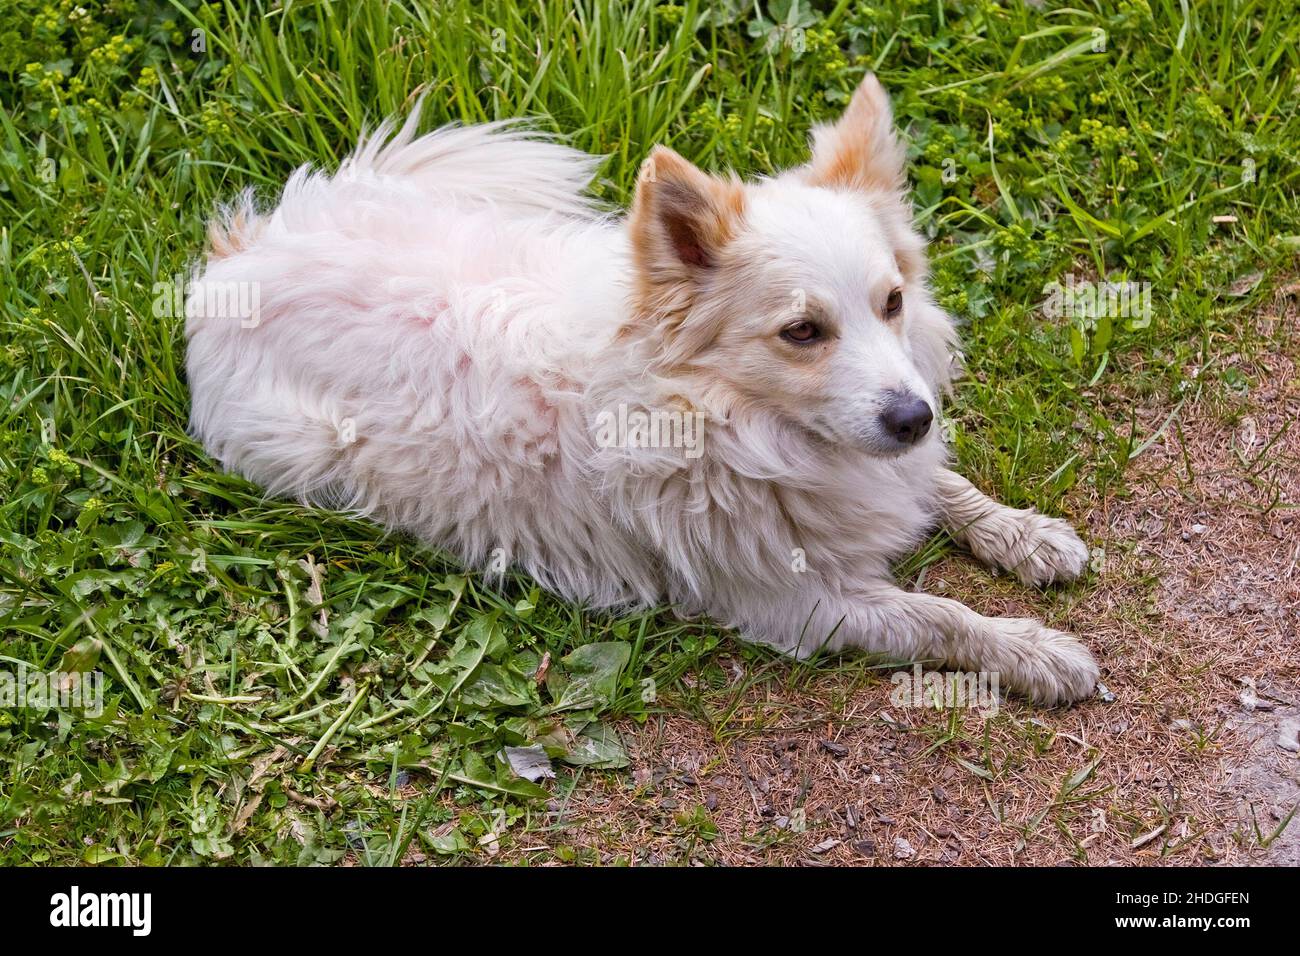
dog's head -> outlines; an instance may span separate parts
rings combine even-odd
[[[866,77],[839,122],[815,129],[811,162],[774,178],[753,183],[708,175],[669,149],[657,146],[642,168],[629,224],[637,273],[635,327],[655,345],[659,369],[690,378],[719,395],[722,402],[760,407],[826,440],[883,456],[897,455],[928,439],[941,388],[946,384],[952,333],[950,320],[934,305],[927,287],[924,242],[914,233],[904,191],[903,152],[895,138],[887,95],[873,76]]]

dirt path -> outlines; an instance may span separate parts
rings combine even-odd
[[[1267,840],[1300,801],[1300,766],[1293,745],[1300,708],[1300,507],[1300,381],[1297,377],[1300,335],[1294,303],[1284,298],[1256,319],[1266,350],[1254,355],[1228,355],[1223,364],[1236,368],[1251,385],[1244,395],[1189,405],[1178,428],[1142,457],[1132,499],[1108,511],[1113,535],[1135,540],[1160,566],[1156,602],[1171,631],[1179,634],[1178,651],[1204,660],[1204,682],[1214,708],[1205,718],[1221,728],[1221,785],[1234,802],[1238,820],[1251,837],[1257,826]],[[1300,824],[1297,820],[1257,856],[1263,861],[1300,865]]]

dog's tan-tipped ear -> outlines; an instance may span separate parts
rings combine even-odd
[[[656,280],[684,278],[698,271],[713,268],[720,250],[734,237],[744,213],[744,193],[740,181],[709,176],[669,148],[656,146],[641,168],[629,225],[639,266]]]
[[[904,152],[895,135],[888,96],[874,74],[868,73],[854,92],[848,107],[836,123],[816,126],[813,132],[812,157],[807,174],[809,184],[825,187],[866,190],[898,190],[904,186]]]

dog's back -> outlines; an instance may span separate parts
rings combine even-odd
[[[606,604],[652,595],[658,583],[593,577],[557,558],[608,550],[611,565],[640,566],[579,483],[556,483],[555,473],[580,471],[591,441],[580,407],[585,366],[615,332],[626,267],[620,231],[581,196],[596,160],[507,124],[445,129],[417,139],[410,123],[389,141],[383,128],[331,175],[305,168],[294,173],[274,211],[261,215],[246,195],[214,224],[210,255],[196,270],[187,301],[187,368],[192,397],[191,431],[223,465],[279,495],[362,514],[448,548],[472,566],[497,568],[515,562],[564,592]]]

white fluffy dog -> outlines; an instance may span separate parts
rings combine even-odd
[[[603,213],[583,196],[596,160],[508,125],[447,128],[416,139],[414,117],[386,143],[387,129],[369,140],[333,175],[299,168],[272,213],[258,213],[247,195],[212,226],[210,253],[192,282],[186,325],[193,432],[220,463],[278,494],[359,513],[451,552],[468,566],[498,572],[515,565],[564,598],[602,607],[669,602],[682,614],[704,614],[794,655],[846,647],[998,674],[1002,684],[1045,704],[1075,701],[1093,692],[1098,668],[1082,643],[1033,620],[986,618],[953,600],[900,589],[889,568],[939,523],[982,560],[1033,584],[1076,577],[1086,565],[1087,548],[1063,521],[995,503],[950,469],[933,421],[949,375],[955,333],[928,293],[924,243],[911,229],[901,154],[884,90],[868,76],[838,123],[816,129],[809,164],[752,184],[706,174],[669,149],[655,147],[641,170],[633,209],[623,220]],[[224,290],[244,308],[213,308],[213,289]]]

